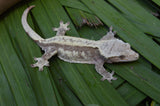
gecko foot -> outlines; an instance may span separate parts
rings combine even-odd
[[[111,84],[111,80],[117,80],[116,76],[115,78],[114,76],[113,78],[114,72],[113,70],[110,74],[110,72],[104,73],[102,79],[101,80],[103,81],[107,79]]]
[[[53,28],[53,31],[57,31],[56,36],[64,36],[66,32],[67,31],[71,28],[68,28],[68,25],[71,23],[68,22],[64,24],[63,21],[60,21],[60,27],[58,28]]]
[[[41,58],[34,58],[35,61],[37,61],[37,63],[31,65],[31,67],[39,67],[39,71],[43,71],[43,67],[45,66],[49,66],[49,64],[48,60],[46,60],[40,57]]]

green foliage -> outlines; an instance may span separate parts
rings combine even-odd
[[[130,105],[144,105],[149,102],[151,105],[160,103],[160,87],[159,83],[160,79],[160,49],[159,45],[160,39],[160,23],[159,19],[152,15],[152,11],[159,11],[159,1],[155,0],[146,2],[145,1],[129,0],[68,0],[35,0],[28,2],[22,2],[10,10],[5,13],[3,17],[1,15],[0,26],[0,51],[1,49],[0,58],[0,105],[4,106],[7,105],[43,105],[54,106],[61,105],[77,106],[88,105],[102,106],[123,105],[121,106]],[[100,39],[106,32],[111,25],[117,32],[117,37],[131,44],[131,45],[140,55],[140,59],[137,61],[129,63],[105,64],[105,68],[108,70],[114,70],[118,79],[112,83],[105,81],[104,82],[100,81],[101,76],[95,72],[94,65],[80,64],[73,64],[65,62],[54,56],[50,61],[50,67],[45,67],[43,72],[39,72],[37,68],[31,68],[30,64],[34,63],[33,57],[38,57],[42,55],[40,48],[30,39],[24,31],[21,24],[21,17],[25,8],[31,5],[37,5],[29,14],[28,21],[31,27],[44,38],[53,37],[56,33],[52,31],[52,27],[58,27],[61,20],[65,22],[69,21],[71,30],[67,32],[67,36],[81,37],[94,40]],[[151,5],[155,8],[149,6]]]

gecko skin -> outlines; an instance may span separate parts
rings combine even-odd
[[[115,80],[118,78],[113,77],[114,71],[110,72],[107,72],[103,66],[104,63],[122,62],[126,62],[133,61],[137,60],[139,57],[138,53],[132,50],[131,49],[129,44],[124,42],[121,40],[114,37],[115,33],[116,32],[112,32],[112,27],[110,27],[110,31],[98,41],[84,39],[75,37],[65,36],[65,32],[70,29],[67,27],[69,23],[64,24],[61,20],[59,28],[53,28],[54,31],[57,31],[56,36],[51,38],[45,39],[41,38],[34,30],[33,32],[32,28],[28,25],[27,21],[27,17],[28,13],[34,6],[29,6],[24,12],[22,16],[22,25],[27,34],[42,48],[45,52],[42,57],[37,58],[33,58],[38,62],[30,66],[35,67],[39,67],[39,70],[42,71],[44,66],[49,66],[49,62],[48,59],[57,54],[59,58],[65,61],[72,63],[77,63],[94,64],[96,70],[102,77],[101,81],[106,79],[110,82],[112,81],[110,80]]]

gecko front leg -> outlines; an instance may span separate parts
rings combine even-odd
[[[49,59],[58,52],[55,50],[53,51],[49,50],[44,52],[46,53],[42,55],[44,56],[38,58],[34,58],[35,61],[37,61],[37,63],[31,65],[31,67],[38,67],[40,72],[41,71],[42,71],[44,66],[49,66],[49,62],[48,59]]]
[[[114,36],[116,35],[116,31],[113,32],[113,28],[112,25],[109,29],[109,32],[106,32],[108,33],[99,40],[108,40],[116,38]]]
[[[103,81],[107,79],[111,84],[111,80],[115,80],[118,78],[113,77],[114,73],[114,71],[111,72],[111,73],[107,71],[106,70],[103,66],[104,62],[101,60],[96,63],[95,64],[95,68],[98,73],[102,76],[102,79],[101,80]]]

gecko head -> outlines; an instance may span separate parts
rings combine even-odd
[[[117,50],[117,54],[114,56],[107,59],[108,64],[109,63],[118,62],[128,62],[137,60],[139,58],[139,54],[132,50],[129,44],[128,43],[124,43],[123,41],[123,43],[116,45],[115,43],[115,46],[119,48],[115,49],[116,52]]]

